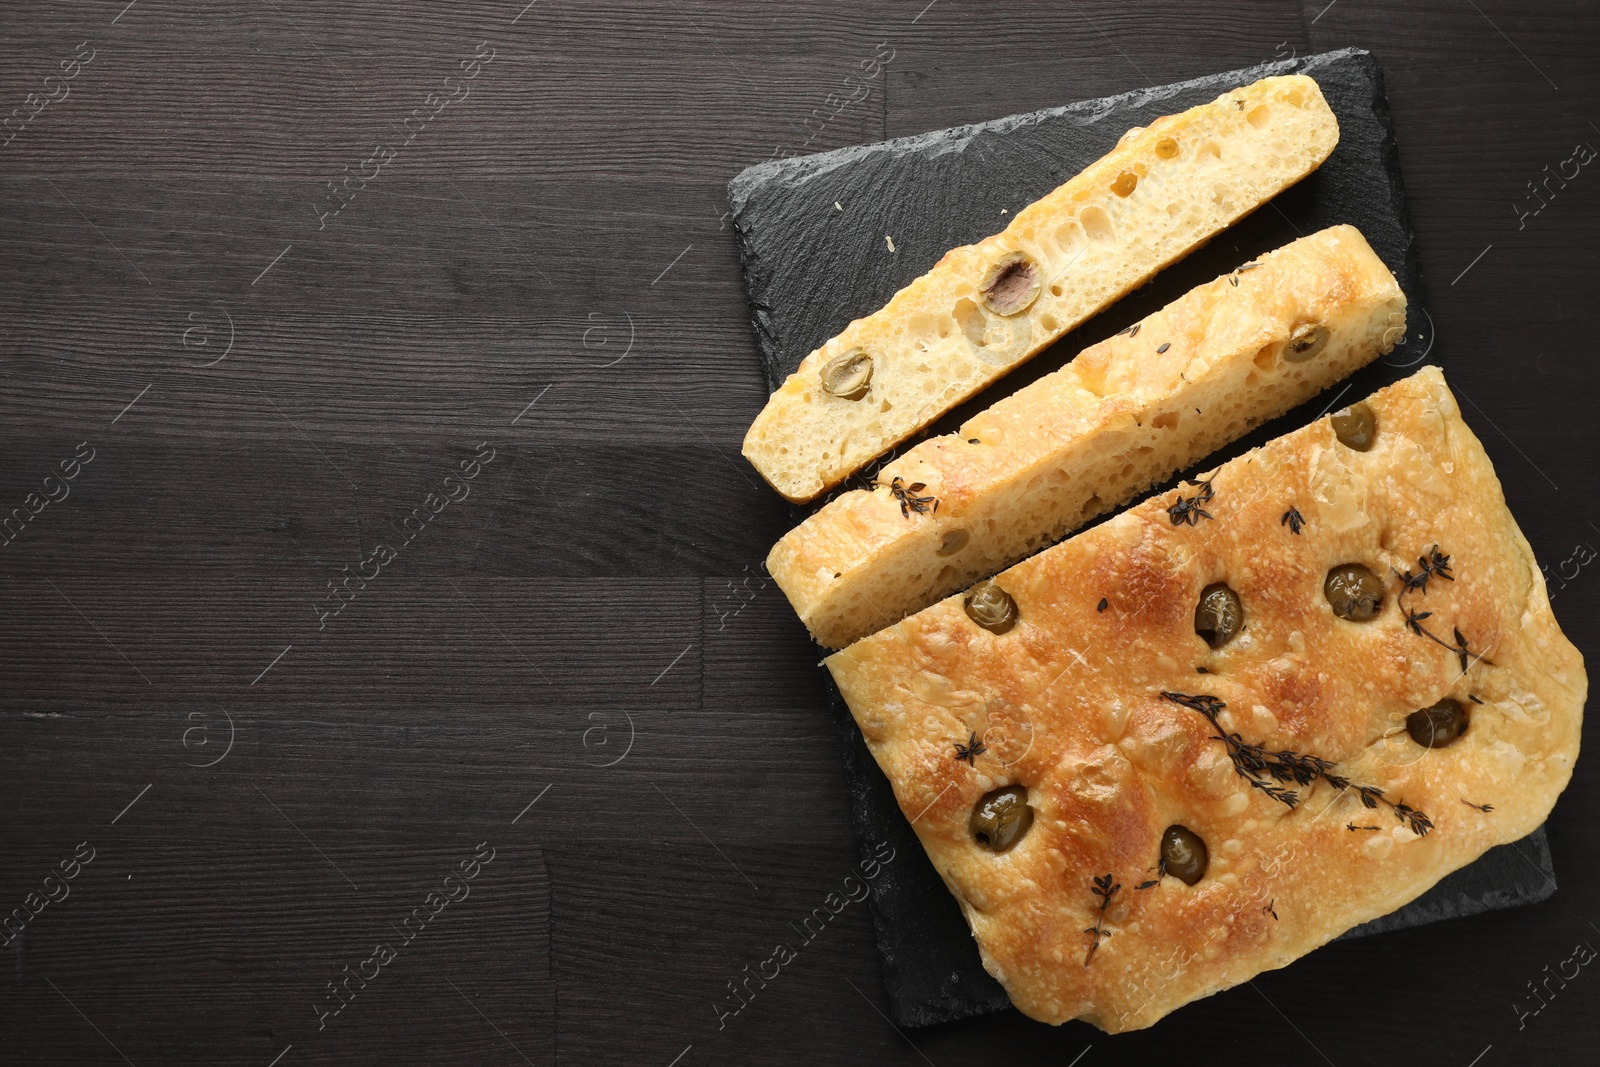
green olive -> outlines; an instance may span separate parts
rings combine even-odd
[[[1188,885],[1193,886],[1203,877],[1208,865],[1208,849],[1202,838],[1184,826],[1175,824],[1165,829],[1161,844],[1161,855],[1165,872],[1176,877]]]
[[[1325,579],[1324,592],[1335,614],[1341,618],[1356,622],[1365,622],[1374,618],[1382,611],[1384,595],[1384,583],[1375,573],[1364,565],[1351,563],[1331,568]]]
[[[1468,709],[1461,702],[1446,697],[1434,705],[1411,713],[1406,720],[1406,731],[1415,742],[1427,748],[1440,748],[1452,744],[1466,732],[1469,724]]]
[[[1014,626],[1019,616],[1019,611],[1014,599],[993,580],[977,583],[964,599],[964,609],[971,620],[979,626],[996,634],[1004,634]]]
[[[1033,811],[1027,802],[1027,789],[1022,786],[1008,786],[991,791],[983,796],[973,810],[969,823],[970,831],[978,844],[996,853],[1003,853],[1015,846],[1030,829],[1033,819]]]
[[[1243,611],[1239,596],[1225,583],[1212,583],[1203,590],[1194,615],[1194,626],[1196,634],[1205,640],[1212,649],[1219,649],[1230,641],[1243,628]]]
[[[964,529],[955,529],[945,533],[936,554],[941,557],[946,557],[957,553],[968,544],[970,537],[969,532]]]
[[[1375,441],[1378,421],[1370,405],[1364,402],[1359,402],[1337,412],[1331,417],[1332,425],[1338,440],[1351,449],[1362,452],[1370,451]]]
[[[1013,251],[1003,256],[989,267],[980,286],[980,295],[986,308],[998,315],[1011,316],[1023,311],[1034,303],[1042,289],[1041,272],[1030,256],[1020,251]]]
[[[1328,328],[1320,324],[1308,323],[1295,327],[1290,336],[1283,353],[1286,361],[1296,363],[1309,361],[1318,355],[1325,349],[1331,333]]]
[[[848,400],[859,400],[868,393],[873,370],[873,362],[870,355],[858,348],[831,360],[822,367],[820,373],[822,388],[831,395]]]

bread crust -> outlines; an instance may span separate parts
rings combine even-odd
[[[742,452],[773,486],[791,501],[806,502],[989,384],[1316,168],[1337,144],[1339,126],[1315,82],[1304,74],[1266,78],[1221,96],[1215,101],[1128,131],[1110,153],[1049,194],[1019,212],[1005,230],[978,243],[950,250],[928,273],[910,283],[877,312],[855,321],[810,355],[770,398],[746,436]],[[990,268],[1013,252],[1031,256],[1039,275],[1039,295],[1024,311],[1008,315],[992,312],[982,294]],[[828,393],[820,382],[825,365],[860,349],[874,360],[869,391],[852,399]]]
[[[1553,620],[1541,571],[1506,506],[1494,470],[1435,367],[1369,397],[1378,425],[1376,444],[1364,454],[1339,443],[1327,417],[1214,470],[1204,516],[1175,524],[1170,507],[1203,491],[1189,486],[1155,499],[1005,571],[995,580],[1017,600],[1021,619],[999,636],[973,625],[954,596],[830,657],[826,662],[914,829],[969,920],[986,965],[1025,1014],[1054,1024],[1078,1017],[1112,1033],[1145,1027],[1179,1006],[1286,964],[1358,924],[1395,910],[1494,845],[1518,840],[1546,819],[1576,762],[1587,681],[1581,657]],[[1205,715],[1160,694],[1210,695],[1225,703],[1218,725],[1248,743],[1330,759],[1353,786],[1299,785],[1294,809],[1249,786]],[[967,825],[975,803],[990,789],[1025,784],[1035,821],[1017,846],[997,856],[976,845]],[[1329,568],[1359,561],[1386,578],[1383,610],[1369,623],[1335,618],[1322,586]],[[1239,593],[1245,629],[1217,651],[1194,633],[1194,607],[1203,587],[1221,580]],[[1405,716],[1449,696],[1471,711],[1467,731],[1449,747],[1423,748],[1405,733]],[[1178,823],[1207,841],[1210,867],[1195,886],[1156,872],[1162,831]],[[1402,593],[1402,579],[1434,545],[1451,558],[1450,576]],[[1416,835],[1388,804],[1402,802],[1430,817],[1432,832]],[[1109,872],[1122,887],[1102,914],[1091,879]],[[967,765],[952,747],[974,733],[987,748]],[[1353,788],[1362,783],[1383,789],[1385,801],[1369,811]],[[1417,624],[1441,642],[1407,626],[1405,609],[1432,612]],[[1285,519],[1291,506],[1305,519],[1298,534]],[[1093,926],[1105,932],[1086,964]],[[1449,650],[1457,631],[1470,653]]]
[[[875,489],[845,492],[780,539],[767,558],[768,569],[818,643],[837,649],[1017,561],[1300,403],[1392,348],[1404,335],[1406,300],[1392,274],[1355,227],[1341,224],[1302,238],[1189,292],[1126,330],[1081,352],[1071,363],[993,405],[951,434],[925,441],[881,470]],[[1329,332],[1321,352],[1299,363],[1284,357],[1291,339],[1318,325]],[[938,501],[938,509],[912,513],[894,493],[896,481]]]

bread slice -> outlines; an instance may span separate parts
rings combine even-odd
[[[1544,821],[1574,769],[1587,684],[1581,657],[1556,626],[1539,566],[1506,507],[1499,481],[1436,368],[1429,368],[1368,398],[1377,429],[1364,453],[1344,444],[1334,428],[1357,420],[1341,412],[1222,465],[1201,483],[1152,500],[1012,568],[980,587],[975,614],[1004,631],[1002,589],[1017,611],[1006,633],[979,627],[956,595],[826,660],[904,812],[967,916],[987,966],[1023,1013],[1054,1024],[1078,1017],[1110,1032],[1146,1027],[1176,1007],[1286,964],[1360,923],[1394,911],[1494,845],[1518,840]],[[1197,604],[1216,582],[1232,587],[1242,609],[1242,629],[1218,649],[1197,632]],[[1370,567],[1382,598],[1334,592],[1361,622],[1335,615],[1325,576],[1346,563]],[[1022,831],[1008,852],[982,847],[971,824],[987,793],[1023,786],[1026,804],[976,821],[997,846]],[[1415,714],[1449,699],[1434,716]]]
[[[1005,567],[1214,451],[1269,418],[1280,415],[1393,347],[1404,334],[1406,300],[1391,273],[1354,227],[1338,226],[1305,237],[1196,289],[966,422],[956,434],[930,439],[882,469],[875,489],[846,492],[780,539],[766,565],[816,639],[836,649]]]
[[[875,313],[855,321],[809,356],[771,397],[747,434],[742,452],[769,482],[790,501],[806,502],[992,382],[1319,166],[1338,142],[1338,124],[1315,82],[1304,74],[1266,78],[1206,104],[1128,131],[1110,153],[1017,215],[1007,229],[975,245],[954,249]]]

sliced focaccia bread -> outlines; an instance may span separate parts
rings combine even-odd
[[[1005,230],[975,245],[954,249],[875,313],[855,321],[809,356],[771,397],[747,434],[742,452],[776,489],[792,501],[807,501],[995,380],[1319,166],[1338,142],[1338,124],[1315,82],[1302,74],[1263,79],[1196,108],[1128,131],[1110,153],[1017,215]]]
[[[780,540],[769,555],[767,567],[817,641],[836,649],[1005,567],[1309,398],[1394,346],[1404,335],[1406,301],[1391,273],[1354,227],[1338,226],[1307,236],[1196,289],[968,421],[958,433],[925,441],[880,471],[875,489],[845,492]]]
[[[1145,1027],[1176,1007],[1290,962],[1355,925],[1395,910],[1494,845],[1519,839],[1544,820],[1573,772],[1587,683],[1581,657],[1556,626],[1540,570],[1505,504],[1499,482],[1436,369],[1432,368],[1220,467],[1199,483],[1150,501],[848,648],[826,661],[906,815],[967,916],[987,966],[1023,1012],[1052,1024],[1079,1017],[1109,1032]]]

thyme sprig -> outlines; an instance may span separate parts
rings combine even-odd
[[[934,495],[920,496],[916,495],[926,488],[925,483],[919,482],[906,485],[901,477],[893,477],[889,487],[891,494],[899,504],[903,517],[909,518],[911,513],[924,514],[937,511],[938,501]]]
[[[1304,516],[1292,505],[1283,515],[1280,520],[1280,525],[1286,525],[1292,534],[1299,535],[1305,522]]]
[[[1092,935],[1092,940],[1084,961],[1085,967],[1089,965],[1101,941],[1108,934],[1103,925],[1106,911],[1113,896],[1121,887],[1121,883],[1114,883],[1114,877],[1112,873],[1092,878],[1093,886],[1091,892],[1100,899],[1099,911],[1094,925],[1084,930],[1086,934]]]
[[[1450,556],[1441,552],[1436,543],[1425,556],[1419,556],[1419,573],[1413,574],[1409,568],[1404,572],[1391,568],[1403,584],[1398,597],[1410,592],[1420,592],[1426,596],[1428,581],[1435,577],[1454,582]],[[1462,674],[1467,672],[1472,654],[1468,641],[1458,628],[1453,628],[1454,644],[1443,640],[1422,625],[1422,621],[1434,615],[1432,611],[1421,611],[1402,605],[1405,615],[1404,624],[1414,633],[1429,639],[1457,655]]]
[[[1198,486],[1201,491],[1191,498],[1184,497],[1180,494],[1177,501],[1167,509],[1172,525],[1176,527],[1186,524],[1196,526],[1201,518],[1212,519],[1212,515],[1204,509],[1204,505],[1212,500],[1213,492],[1210,479],[1199,481],[1186,481],[1186,484]]]
[[[1335,773],[1336,764],[1317,756],[1285,750],[1273,752],[1260,745],[1245,742],[1238,733],[1229,733],[1220,726],[1219,715],[1227,706],[1221,699],[1209,694],[1193,695],[1162,691],[1161,697],[1202,714],[1213,725],[1215,739],[1223,742],[1237,775],[1270,798],[1294,810],[1300,801],[1300,792],[1287,786],[1309,787],[1321,779],[1340,791],[1354,788],[1363,806],[1372,810],[1380,803],[1387,805],[1401,822],[1420,837],[1434,827],[1428,816],[1404,803],[1389,799],[1381,787],[1352,783],[1348,777]]]
[[[1461,798],[1462,803],[1483,813],[1491,813],[1495,810],[1493,804],[1478,804],[1465,799]]]
[[[965,744],[955,741],[955,760],[960,761],[965,761],[970,767],[975,765],[974,761],[976,757],[987,752],[987,748],[974,732],[969,731],[969,741]]]

